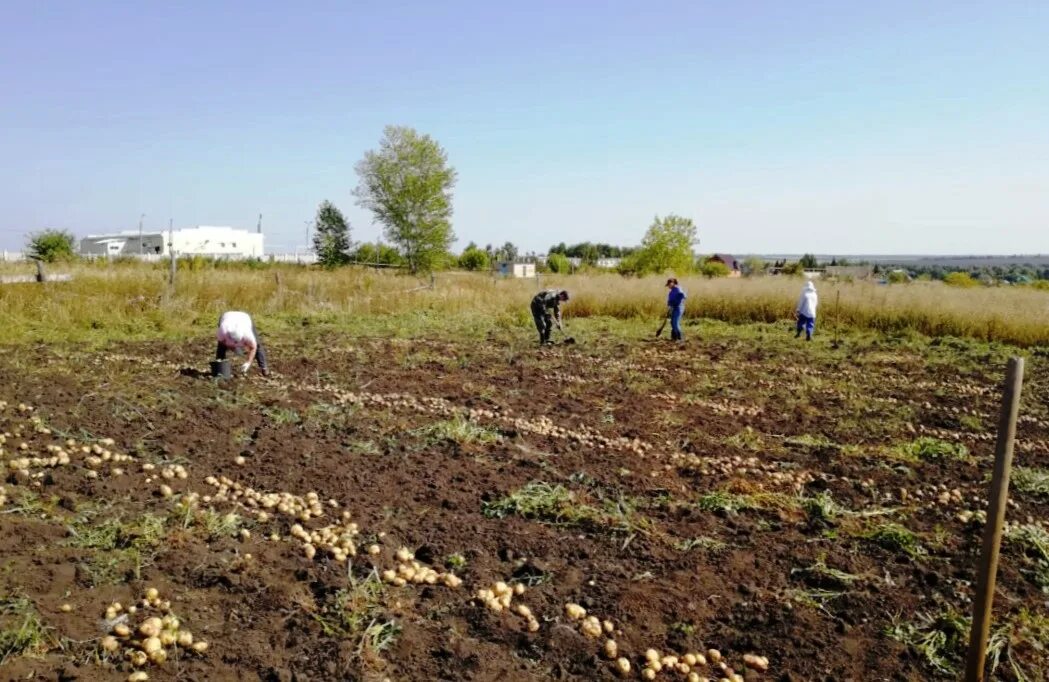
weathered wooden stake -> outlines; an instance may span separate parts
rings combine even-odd
[[[990,632],[992,609],[1002,532],[1007,502],[1019,404],[1022,386],[1024,362],[1022,358],[1012,356],[1008,363],[998,427],[994,469],[992,476],[988,509],[976,585],[965,682],[983,682],[984,678],[987,642]]]
[[[169,285],[174,288],[176,276],[176,258],[173,246],[173,219],[169,219],[169,237],[168,246],[170,259],[169,270]]]

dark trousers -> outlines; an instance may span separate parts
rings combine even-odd
[[[255,328],[254,322],[252,324],[252,332],[255,337],[256,343],[256,360],[261,370],[267,371],[267,363],[265,350],[260,336]],[[220,341],[217,345],[216,358],[220,360],[225,359],[227,351],[226,345]]]
[[[796,324],[796,338],[800,336],[803,330],[805,332],[807,340],[811,340],[815,325],[815,318],[798,314],[798,318]]]
[[[544,306],[532,304],[531,310],[535,324],[540,336],[540,343],[549,343],[553,325],[553,320],[551,315]]]

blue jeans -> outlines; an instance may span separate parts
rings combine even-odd
[[[669,314],[672,332],[671,335],[672,340],[683,340],[683,336],[680,324],[684,310],[683,304],[675,306],[669,307]]]
[[[814,331],[815,323],[815,317],[809,317],[799,314],[798,316],[796,328],[796,338],[799,337],[803,329],[806,333],[806,338],[810,341]]]

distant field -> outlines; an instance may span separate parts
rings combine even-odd
[[[493,328],[518,329],[524,334],[531,333],[528,303],[538,286],[535,280],[495,280],[484,274],[438,273],[433,291],[429,279],[347,268],[331,272],[294,266],[179,271],[176,290],[168,290],[166,269],[161,265],[121,264],[54,268],[74,273],[75,281],[67,283],[8,285],[0,288],[0,342],[61,339],[97,341],[141,339],[185,339],[208,332],[221,312],[230,308],[251,311],[266,328],[298,327],[307,324],[402,335],[443,333],[481,335]],[[1049,345],[1049,292],[1014,287],[955,289],[933,281],[886,286],[869,283],[821,283],[820,329],[823,334],[846,328],[883,332],[965,337],[1028,346]],[[716,319],[734,323],[789,321],[802,281],[790,278],[770,277],[738,280],[682,279],[689,296],[686,317]],[[628,279],[612,274],[541,278],[540,287],[567,287],[573,296],[564,313],[569,320],[604,318],[657,320],[664,312],[663,278]],[[6,267],[4,272],[29,272],[28,266]]]

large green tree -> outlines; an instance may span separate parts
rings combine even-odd
[[[446,152],[434,139],[409,127],[387,126],[378,149],[368,151],[356,167],[360,181],[354,193],[360,206],[370,209],[382,225],[387,239],[398,246],[412,272],[427,271],[442,263],[454,238],[450,220],[452,215],[452,190],[456,181],[456,172],[448,163]]]
[[[643,239],[641,247],[633,255],[634,266],[639,273],[661,273],[669,271],[681,274],[692,271],[694,264],[693,248],[698,242],[697,230],[692,220],[678,215],[670,214],[663,218],[656,216]]]
[[[350,258],[350,230],[349,225],[341,211],[329,201],[325,200],[319,205],[316,216],[313,241],[314,249],[319,263],[327,267],[334,267],[345,264]]]
[[[27,247],[28,255],[32,258],[45,262],[53,262],[75,258],[75,238],[73,234],[67,231],[51,229],[29,234]]]

